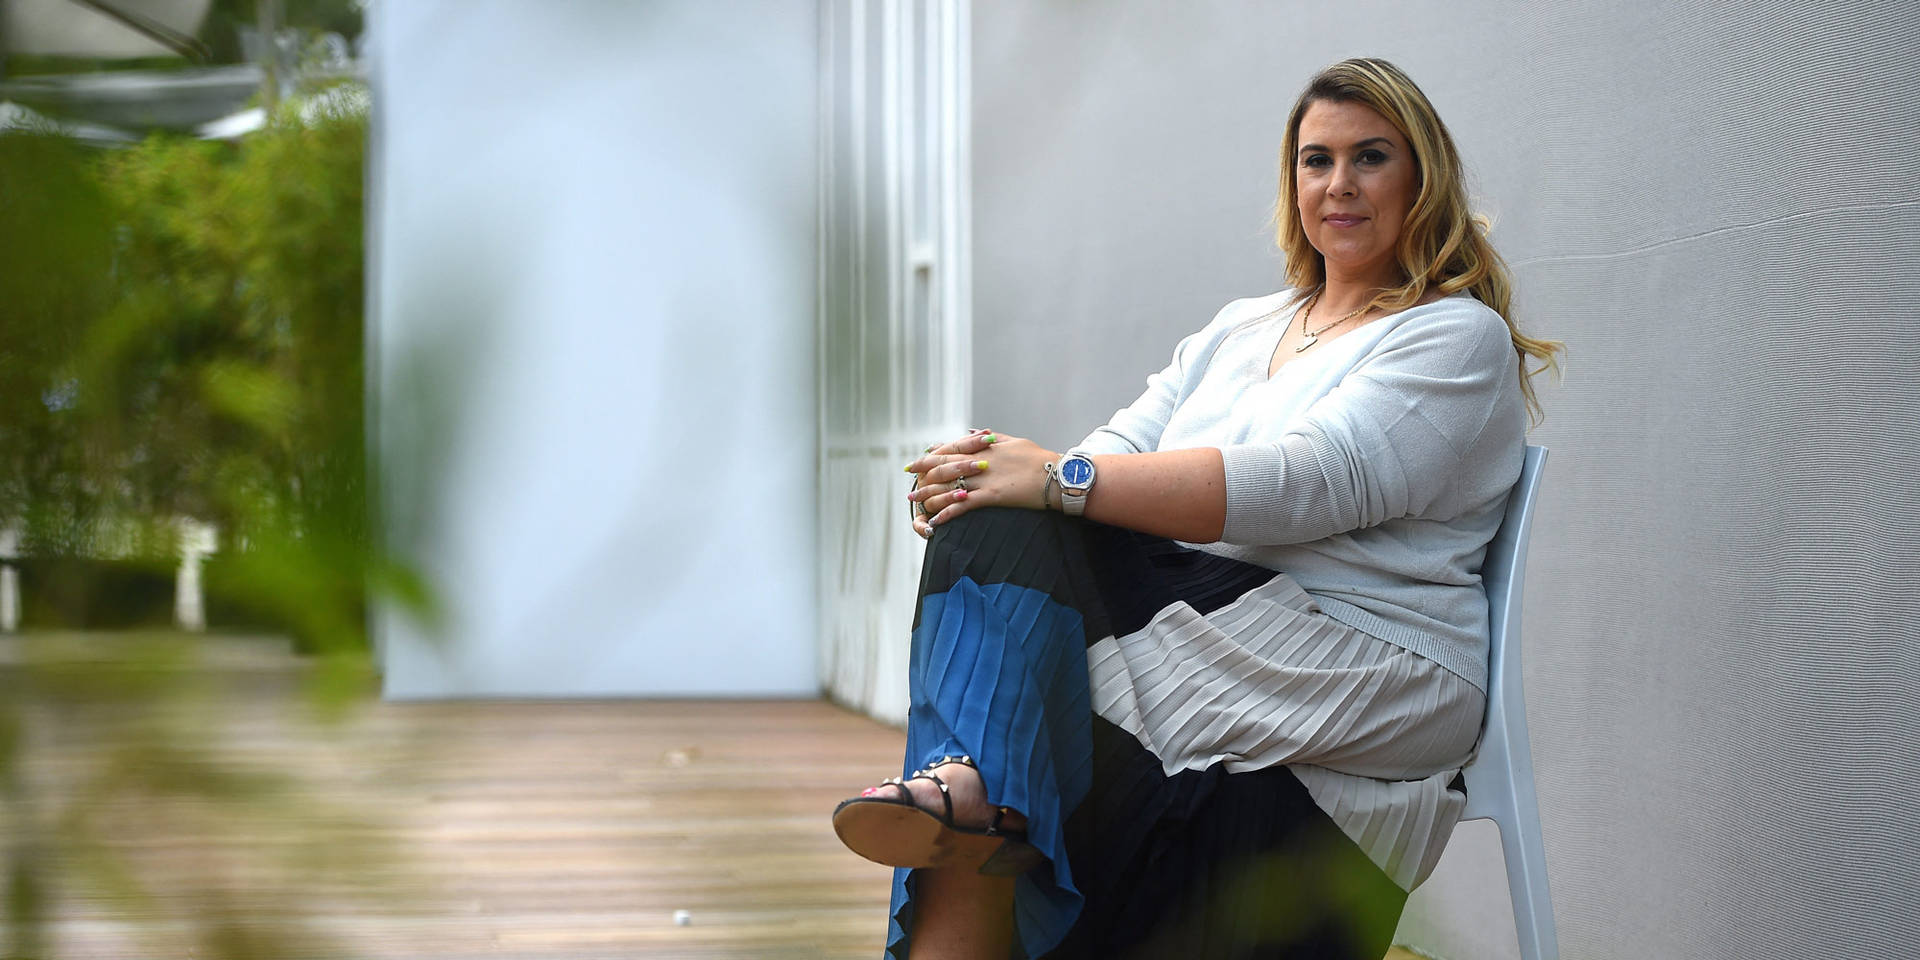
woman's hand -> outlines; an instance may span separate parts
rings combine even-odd
[[[932,450],[905,468],[920,478],[909,499],[920,507],[912,526],[923,538],[931,536],[934,526],[948,522],[976,506],[1001,506],[1044,509],[1045,466],[1060,456],[1030,441],[979,430],[967,436]]]
[[[948,443],[929,445],[925,456],[968,455],[974,454],[999,441],[993,429],[976,428],[957,440]],[[930,537],[931,527],[927,522],[932,515],[912,493],[917,492],[926,479],[923,473],[916,473],[912,464],[906,466],[906,472],[914,474],[913,488],[909,495],[910,519],[913,530],[924,538]]]

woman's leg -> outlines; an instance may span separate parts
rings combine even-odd
[[[1027,954],[1042,955],[1063,935],[1079,902],[1067,873],[1062,823],[1091,784],[1090,720],[1085,649],[1100,620],[1080,522],[1031,510],[979,510],[938,531],[926,552],[910,662],[911,705],[905,766],[910,770],[965,753],[979,770],[955,762],[936,769],[952,790],[955,823],[975,829],[990,825],[996,805],[1010,809],[999,825],[1008,831],[1026,829],[1025,842],[1047,859],[1017,882],[928,868],[897,872],[890,957],[988,956],[1004,960],[1017,934]],[[937,785],[927,779],[910,779],[905,786],[917,806],[938,814],[945,809]],[[1017,897],[1021,920],[1016,934],[1012,918]]]
[[[910,957],[930,960],[1003,960],[1010,955],[1014,931],[1012,919],[1014,878],[989,876],[961,868],[923,868],[915,873],[916,906],[911,933]],[[984,783],[976,770],[962,763],[947,763],[930,769],[948,785],[955,823],[979,828],[993,821],[994,808],[987,801]],[[932,780],[920,779],[873,789],[867,792],[908,790],[917,805],[936,814],[946,809],[937,785]],[[1001,828],[1018,831],[1025,827],[1025,817],[1009,809],[1000,817]]]
[[[1010,956],[1013,942],[1013,902],[1015,882],[1014,878],[990,877],[955,869],[927,869],[916,872],[915,920],[911,936],[910,960],[1005,960]]]
[[[1005,881],[929,869],[897,871],[889,948],[891,957],[1008,957],[1010,915],[1027,955],[1092,960],[1159,957],[1313,960],[1378,957],[1389,941],[1405,895],[1315,803],[1298,779],[1282,765],[1228,774],[1220,763],[1189,764],[1188,749],[1153,751],[1146,720],[1167,704],[1136,706],[1132,696],[1094,698],[1089,681],[1089,656],[1105,659],[1155,625],[1194,622],[1231,607],[1274,578],[1274,573],[1095,524],[1027,511],[983,509],[941,529],[928,549],[914,634],[907,758],[908,769],[965,753],[981,764],[979,773],[951,764],[938,774],[955,789],[955,820],[979,827],[990,817],[984,797],[1029,815],[1028,838],[1049,860],[1008,887]],[[943,809],[936,784],[916,779],[906,787],[924,809]]]

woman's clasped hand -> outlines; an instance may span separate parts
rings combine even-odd
[[[1046,510],[1047,467],[1061,456],[1027,439],[1002,435],[987,429],[977,429],[951,442],[935,446],[904,468],[917,478],[908,498],[912,508],[912,528],[924,538],[930,537],[935,526],[948,522],[976,507],[997,506]]]

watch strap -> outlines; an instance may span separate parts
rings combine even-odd
[[[1084,515],[1086,504],[1091,488],[1091,479],[1087,486],[1076,488],[1069,487],[1060,466],[1070,459],[1086,459],[1083,455],[1070,452],[1054,465],[1051,472],[1056,475],[1059,486],[1062,512],[1069,516],[1080,517]]]
[[[1087,497],[1083,495],[1076,496],[1065,492],[1063,487],[1062,494],[1062,509],[1067,516],[1080,517],[1084,515]]]

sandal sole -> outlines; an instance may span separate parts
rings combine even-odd
[[[891,801],[860,798],[843,802],[832,817],[836,834],[848,848],[865,859],[888,866],[911,868],[956,868],[991,876],[1017,876],[1045,860],[1036,847],[1004,836],[967,833],[945,826],[938,817],[916,806]]]

